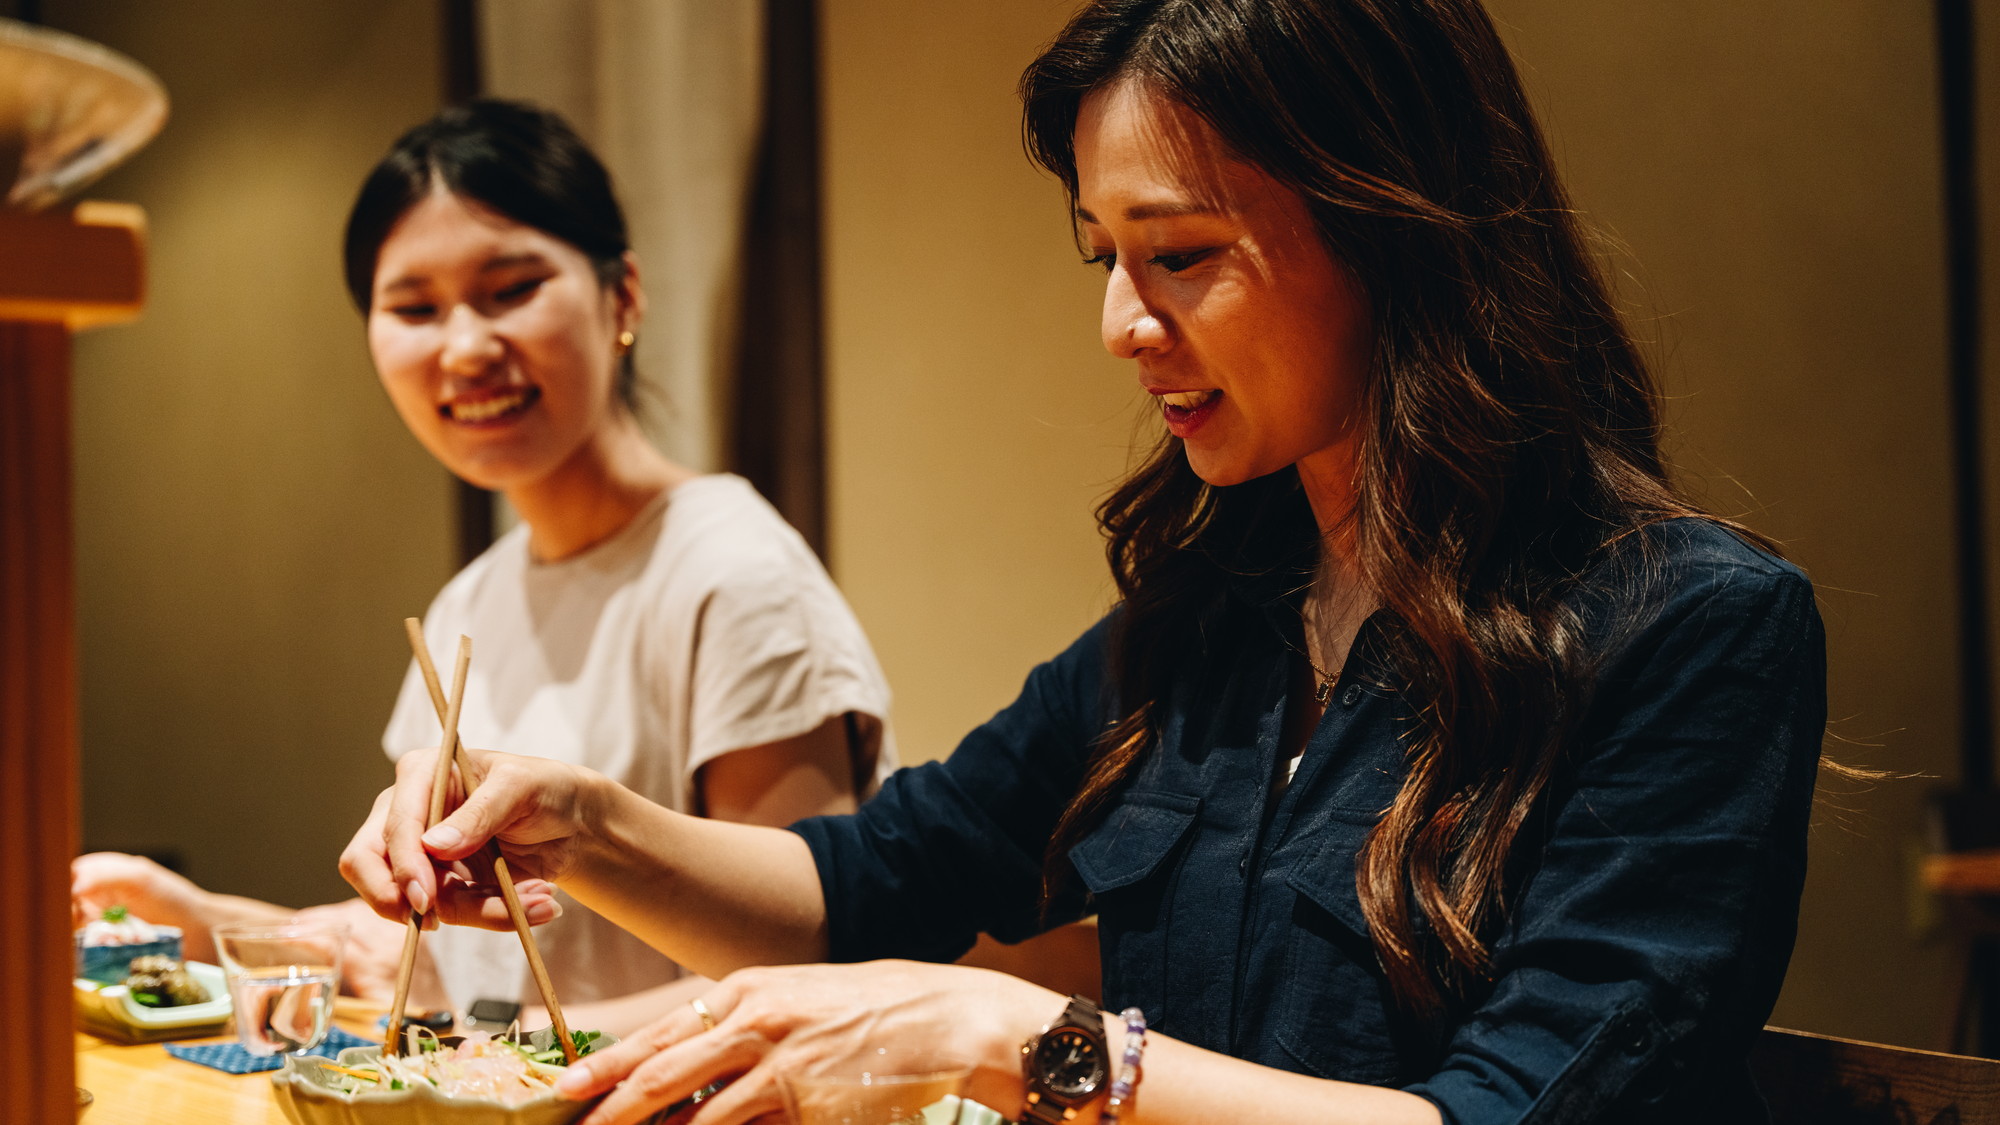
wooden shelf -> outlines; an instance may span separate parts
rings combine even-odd
[[[1925,888],[1935,893],[1959,896],[2000,896],[2000,850],[1982,850],[1937,854],[1925,857],[1921,871],[1922,882]]]
[[[28,214],[0,212],[0,321],[60,324],[72,331],[132,319],[138,315],[144,300],[145,217],[142,210],[130,204],[84,203],[67,212]]]
[[[15,1079],[0,1084],[0,1121],[54,1122],[73,1119],[75,1059],[70,1037],[58,1032],[72,1026],[74,957],[69,909],[69,865],[79,842],[73,531],[71,518],[70,385],[71,334],[78,329],[136,317],[143,297],[144,216],[130,205],[86,204],[64,213],[0,214],[0,855],[7,856],[10,903],[0,914],[0,992],[14,1008],[10,1025],[23,1030],[11,1060]]]

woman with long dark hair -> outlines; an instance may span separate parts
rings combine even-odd
[[[983,932],[1011,941],[1088,912],[1099,916],[1106,1004],[1150,1023],[1137,1092],[1120,1092],[1125,1115],[1160,1121],[1759,1121],[1747,1049],[1775,1000],[1794,935],[1825,704],[1823,640],[1809,582],[1753,534],[1700,512],[1667,479],[1654,389],[1608,297],[1501,42],[1476,0],[1094,0],[1022,79],[1029,150],[1067,186],[1086,258],[1107,271],[1103,337],[1157,400],[1168,435],[1100,511],[1120,603],[944,762],[901,772],[861,811],[770,832],[676,818],[586,774],[500,756],[475,756],[482,787],[437,830],[421,830],[429,767],[413,759],[343,859],[350,880],[389,917],[435,902],[446,919],[474,918],[487,894],[434,874],[488,839],[675,956],[726,980],[566,1080],[579,1095],[621,1084],[588,1121],[629,1121],[720,1076],[740,1075],[700,1120],[736,1122],[773,1110],[772,1074],[895,1042],[930,1042],[975,1063],[974,1097],[1042,1123],[1102,1113],[1126,1022],[1011,979],[942,965]]]

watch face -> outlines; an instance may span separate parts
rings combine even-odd
[[[1073,1028],[1059,1027],[1045,1034],[1036,1048],[1035,1061],[1037,1070],[1043,1082],[1053,1094],[1066,1099],[1077,1099],[1089,1096],[1103,1083],[1108,1071],[1101,1046],[1083,1032]]]

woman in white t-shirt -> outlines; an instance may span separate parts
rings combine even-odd
[[[484,101],[446,111],[403,136],[366,180],[347,226],[344,267],[384,389],[415,438],[461,479],[504,494],[522,521],[444,587],[424,620],[432,651],[447,655],[461,633],[477,645],[460,728],[467,745],[543,755],[589,767],[670,808],[777,826],[809,815],[849,810],[893,764],[886,682],[852,613],[803,540],[740,477],[699,475],[666,459],[642,434],[634,410],[631,350],[646,304],[621,212],[602,164],[557,116],[518,104]],[[539,905],[537,938],[573,1024],[621,1031],[699,992],[670,961],[585,908],[561,901]],[[220,921],[293,917],[290,908],[212,893],[143,859],[100,852],[77,861],[74,894],[79,914],[114,901],[186,930],[190,957],[207,952],[207,928]],[[534,990],[512,935],[446,929],[427,942],[438,972],[424,998],[463,1010],[478,998],[533,1003]],[[348,972],[350,990],[387,997],[402,936],[356,902],[311,908],[357,926]],[[413,666],[383,739],[391,757],[441,740],[436,716]]]

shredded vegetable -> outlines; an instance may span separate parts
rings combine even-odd
[[[456,1046],[445,1046],[425,1030],[419,1029],[418,1050],[352,1067],[325,1063],[321,1065],[342,1075],[338,1089],[350,1094],[366,1090],[400,1090],[425,1082],[447,1096],[493,1100],[511,1106],[551,1094],[553,1083],[565,1059],[559,1045],[541,1051],[508,1038],[497,1038],[480,1031],[470,1034]],[[588,1053],[602,1034],[595,1031],[575,1031],[571,1035],[580,1055]]]

